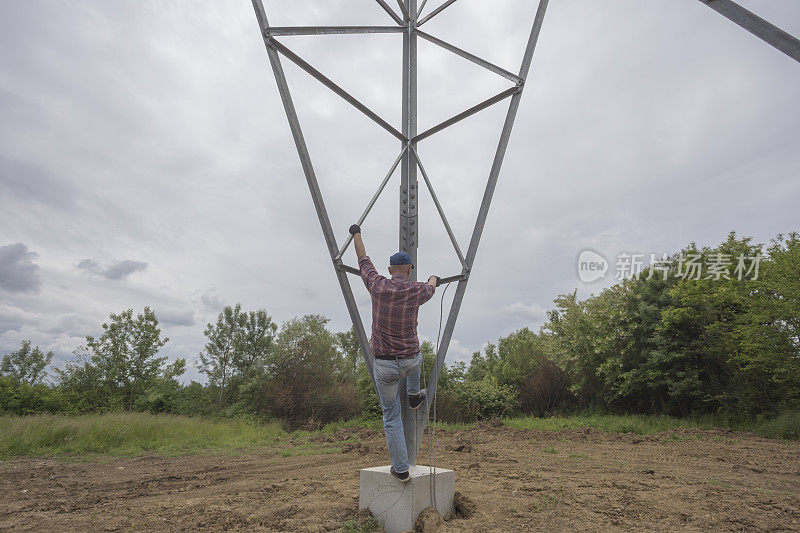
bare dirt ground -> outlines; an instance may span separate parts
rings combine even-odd
[[[446,521],[441,531],[612,531],[616,530],[703,531],[800,531],[800,443],[769,440],[749,434],[724,431],[681,430],[646,436],[610,434],[590,429],[539,432],[485,425],[469,429],[437,433],[437,465],[456,469],[456,489],[476,503],[477,511],[471,518]],[[358,503],[358,468],[388,463],[382,432],[347,427],[330,436],[320,434],[305,440],[284,440],[267,448],[234,455],[213,454],[181,457],[96,458],[71,462],[63,459],[23,458],[0,462],[0,529],[73,531],[159,530],[336,531],[355,516]]]

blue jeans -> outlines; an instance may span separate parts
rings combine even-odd
[[[379,398],[383,413],[383,419],[386,438],[392,465],[397,472],[404,472],[409,470],[409,463],[401,416],[401,403],[399,397],[399,381],[401,377],[406,377],[406,391],[408,395],[418,395],[420,390],[420,372],[422,357],[421,353],[415,357],[403,359],[391,360],[374,359],[373,368],[374,377],[377,385]]]

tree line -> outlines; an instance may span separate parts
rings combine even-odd
[[[711,413],[750,417],[800,408],[800,234],[780,235],[767,247],[732,233],[719,246],[699,248],[694,244],[581,301],[576,291],[557,297],[543,327],[519,329],[474,353],[469,363],[449,363],[441,374],[437,398],[437,416],[447,421],[468,421],[523,413],[541,416],[581,409],[683,416]],[[225,307],[205,329],[206,344],[195,363],[208,382],[180,383],[187,366],[183,357],[171,363],[159,352],[167,342],[150,307],[137,314],[131,309],[110,316],[98,337],[89,336],[63,369],[49,368],[53,356],[26,342],[0,362],[0,412],[18,414],[46,412],[71,414],[123,410],[192,415],[280,419],[289,426],[314,425],[356,416],[380,416],[380,410],[354,331],[331,332],[326,317],[308,314],[277,325],[264,309],[246,311],[238,304]],[[730,270],[710,269],[711,274],[688,273],[686,257],[696,264],[719,265],[723,256]],[[435,357],[432,343],[422,342],[425,372],[430,375]],[[736,275],[735,267],[742,267],[750,276]]]

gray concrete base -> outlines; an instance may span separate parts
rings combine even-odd
[[[390,466],[373,467],[360,470],[360,482],[359,509],[368,508],[388,533],[397,533],[412,530],[417,517],[425,507],[433,506],[431,492],[431,474],[428,466],[418,465],[410,467],[410,481],[400,482],[390,472]],[[455,471],[437,467],[433,477],[437,510],[443,515],[452,510],[455,486]]]

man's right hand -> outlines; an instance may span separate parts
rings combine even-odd
[[[361,233],[361,229],[359,225],[355,224],[354,224],[349,228],[349,232],[351,235],[355,235]]]
[[[434,287],[438,287],[440,280],[441,279],[437,276],[435,275],[431,275],[427,283]]]

